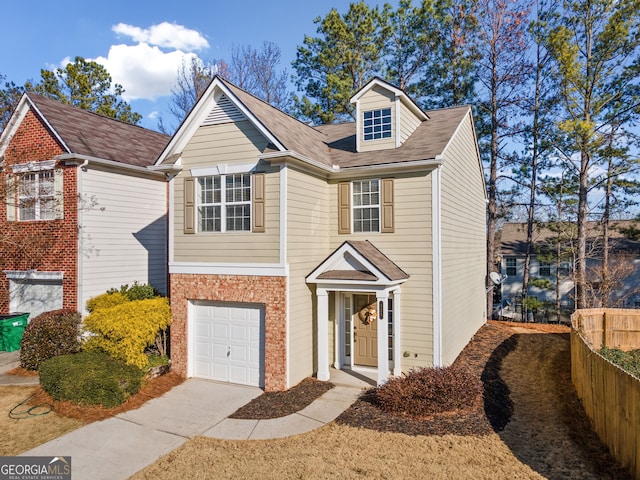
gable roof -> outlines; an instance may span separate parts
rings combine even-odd
[[[611,227],[609,232],[611,247],[614,251],[625,252],[640,252],[640,241],[636,239],[640,237],[640,223],[632,220],[616,220],[611,222]],[[527,223],[505,223],[500,234],[500,251],[503,256],[526,256]],[[553,224],[545,223],[534,224],[533,237],[533,245],[541,245],[559,238],[566,243],[577,240],[577,224],[566,222],[562,224],[561,232],[549,227]],[[602,226],[600,222],[590,221],[586,223],[587,229],[587,239],[592,249],[597,249],[602,240]]]
[[[319,281],[390,283],[400,283],[410,276],[400,268],[369,241],[356,241],[348,240],[342,244],[307,276],[307,281],[311,283]]]
[[[169,140],[169,136],[134,125],[129,124],[85,110],[30,92],[23,95],[14,115],[19,116],[21,110],[31,108],[57,139],[67,153],[111,161],[134,166],[145,167],[153,164]],[[0,138],[3,144],[2,152],[19,126],[19,122],[10,123]]]
[[[310,126],[285,113],[220,77],[216,76],[190,114],[180,127],[172,140],[158,160],[157,165],[178,160],[176,155],[184,144],[178,138],[184,135],[188,136],[204,120],[214,104],[213,96],[216,88],[222,90],[245,113],[245,117],[255,125],[271,141],[264,153],[266,159],[287,155],[302,157],[307,163],[316,165],[328,172],[335,172],[341,169],[384,165],[393,166],[404,165],[418,161],[437,161],[466,115],[470,115],[470,107],[466,106],[423,112],[424,119],[413,134],[399,148],[356,153],[356,122],[316,126]],[[376,84],[383,81],[375,78]]]

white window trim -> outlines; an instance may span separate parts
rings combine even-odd
[[[204,175],[197,177],[196,211],[197,219],[197,233],[202,234],[233,233],[240,233],[251,232],[252,219],[253,191],[253,176],[245,170],[242,171],[222,174]],[[249,177],[249,182],[250,189],[248,201],[238,202],[226,202],[226,177],[229,175],[245,175]],[[246,230],[227,230],[226,226],[227,216],[226,207],[249,204],[249,228]],[[220,203],[201,204],[201,186],[199,182],[200,178],[206,177],[220,177]],[[208,231],[202,230],[202,225],[200,213],[200,208],[204,206],[208,207],[215,206],[220,207],[220,231],[214,230]]]
[[[55,173],[53,168],[49,169],[41,169],[29,170],[22,172],[20,177],[18,178],[17,195],[18,202],[17,207],[18,221],[46,221],[55,219],[55,205],[53,205],[50,218],[43,218],[42,204],[44,200],[48,198],[55,204]],[[34,193],[32,196],[22,197],[21,193],[25,180],[24,175],[36,175],[34,181]],[[33,201],[33,214],[34,218],[23,219],[23,209],[22,202],[25,197],[29,202]],[[44,195],[42,192],[43,174],[50,173],[52,178],[46,180],[51,183],[51,189],[52,191],[50,195]],[[45,212],[49,211],[45,209]]]
[[[354,180],[350,182],[350,186],[351,230],[352,234],[380,233],[382,226],[382,219],[381,196],[382,195],[381,188],[382,184],[381,179],[377,178],[370,179]],[[354,196],[354,183],[359,182],[372,182],[377,180],[378,184],[378,201],[377,206],[378,212],[378,227],[377,231],[369,230],[371,231],[356,231],[355,226],[356,220],[355,215],[355,211],[359,209],[369,208],[373,208],[377,205],[358,206],[355,205]]]
[[[18,164],[12,165],[12,169],[13,173],[22,173],[35,172],[49,170],[53,170],[55,167],[55,160],[46,160],[48,161],[30,162],[22,164]]]
[[[371,142],[388,140],[393,137],[393,108],[389,107],[383,107],[370,110],[366,110],[362,112],[362,138],[364,142]],[[366,138],[365,125],[365,114],[370,113],[376,112],[380,112],[385,110],[389,110],[389,116],[388,114],[390,128],[388,136],[384,136],[384,132],[382,129],[383,123],[380,124],[380,138]],[[371,133],[372,136],[375,136],[375,128]],[[381,118],[383,118],[383,116],[381,112]]]
[[[32,270],[21,271],[9,270],[3,271],[8,279],[13,280],[46,280],[50,281],[63,280],[64,276],[64,272],[60,271],[51,271],[51,272]]]

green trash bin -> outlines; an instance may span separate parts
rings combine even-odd
[[[2,346],[2,350],[10,352],[20,349],[21,339],[28,322],[29,313],[13,313],[15,314],[4,315],[0,315],[0,342]]]

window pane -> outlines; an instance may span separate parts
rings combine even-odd
[[[363,130],[364,140],[372,140],[384,138],[390,138],[392,134],[391,123],[391,108],[369,111],[363,113]]]
[[[200,232],[216,232],[220,231],[221,224],[220,211],[220,206],[203,206],[198,209],[199,213],[200,221]]]
[[[227,231],[250,231],[250,205],[236,205],[234,206],[227,206],[226,211],[226,227]]]

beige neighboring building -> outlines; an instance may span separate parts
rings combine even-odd
[[[297,120],[216,76],[153,167],[172,175],[170,186],[169,270],[173,323],[171,329],[172,368],[181,375],[263,387],[267,391],[284,390],[315,374],[319,380],[331,380],[331,367],[375,374],[379,383],[416,367],[450,365],[485,320],[485,277],[486,205],[485,188],[471,111],[469,106],[423,112],[404,92],[377,78],[370,82],[353,97],[357,122],[313,127]]]

